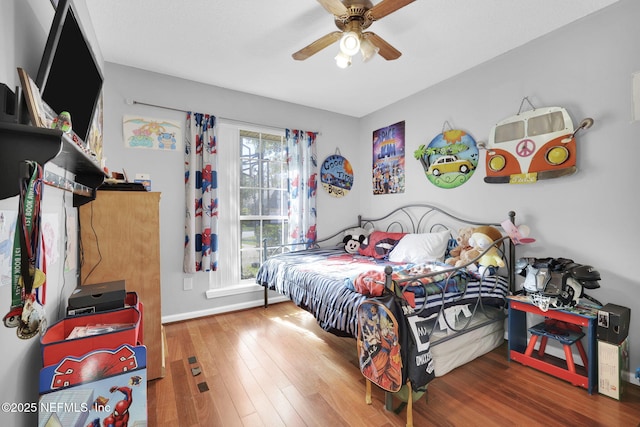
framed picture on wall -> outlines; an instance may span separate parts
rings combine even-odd
[[[46,114],[44,103],[41,98],[39,89],[34,82],[23,68],[19,68],[17,69],[21,84],[22,89],[27,106],[31,122],[34,126],[41,127],[48,127],[49,123]]]
[[[373,159],[372,171],[373,195],[384,194],[391,194],[404,193],[405,183],[405,122],[403,121],[377,130],[373,132]]]

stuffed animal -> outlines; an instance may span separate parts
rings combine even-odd
[[[494,227],[490,226],[481,226],[474,229],[468,243],[481,253],[487,250],[478,261],[480,274],[489,267],[504,267],[505,263],[494,244],[493,243],[503,237],[500,231]]]
[[[345,231],[343,240],[344,248],[347,253],[354,254],[358,254],[360,246],[366,239],[369,234],[369,231],[361,227],[357,227],[352,229]]]
[[[474,227],[464,227],[459,230],[456,239],[458,245],[449,251],[449,256],[444,262],[448,264],[457,267],[467,264],[481,253],[469,244],[469,240],[474,231]]]

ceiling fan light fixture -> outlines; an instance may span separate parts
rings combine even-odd
[[[363,62],[367,62],[379,52],[379,48],[377,47],[367,39],[363,38],[360,45],[360,51],[362,55]]]
[[[361,43],[359,35],[353,31],[346,31],[343,35],[340,41],[340,51],[346,55],[351,56],[355,55],[360,49]]]
[[[351,64],[351,56],[347,55],[342,52],[340,52],[336,55],[335,59],[336,61],[336,65],[340,68],[344,69],[349,67]]]

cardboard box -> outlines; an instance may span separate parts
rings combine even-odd
[[[598,310],[597,327],[597,339],[603,341],[615,344],[620,344],[627,338],[629,330],[630,318],[630,309],[625,307],[614,304],[606,304],[605,306]]]
[[[107,282],[103,283],[79,286],[71,295],[68,300],[67,315],[71,316],[76,315],[93,313],[124,308],[126,296],[125,283],[124,279],[119,281]]]
[[[629,360],[628,355],[628,340],[624,340],[621,344],[615,344],[603,341],[598,341],[598,385],[599,393],[620,400],[624,390],[624,382],[622,378],[622,373],[628,369]]]

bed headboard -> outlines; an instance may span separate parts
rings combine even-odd
[[[371,230],[382,230],[390,232],[419,233],[428,233],[446,230],[451,231],[452,237],[456,237],[458,230],[467,226],[491,225],[502,231],[503,235],[507,235],[500,224],[507,219],[515,225],[515,211],[507,211],[507,216],[498,222],[486,222],[460,217],[449,212],[442,208],[428,204],[413,204],[396,208],[388,213],[378,217],[358,216],[358,225],[363,228]],[[509,280],[509,287],[512,293],[515,289],[515,246],[509,239],[505,239],[498,248],[507,265]]]
[[[384,215],[379,217],[369,217],[361,215],[358,216],[358,222],[359,226],[367,229],[374,229],[392,232],[419,233],[424,233],[440,231],[446,229],[455,232],[462,227],[469,226],[491,225],[496,227],[501,228],[500,222],[491,223],[459,217],[437,206],[426,204],[414,204],[400,207],[399,207]],[[515,213],[511,211],[507,214],[513,221],[515,217]]]
[[[356,227],[360,227],[370,230],[381,230],[391,232],[418,233],[428,233],[449,230],[452,237],[456,238],[458,230],[464,227],[472,226],[491,225],[502,231],[506,235],[501,225],[502,220],[508,219],[515,224],[515,212],[511,211],[507,213],[508,217],[503,219],[499,222],[487,222],[464,218],[455,215],[442,208],[428,204],[411,204],[394,209],[388,213],[378,217],[358,216],[358,220],[355,226],[345,228],[323,238],[317,239],[312,246],[330,247],[341,244],[345,231]],[[510,291],[515,291],[515,247],[509,239],[504,239],[497,247],[505,262],[508,271]],[[285,251],[305,249],[309,247],[309,242],[291,245],[283,245],[269,248],[275,249],[274,253]],[[268,258],[271,254],[265,239],[263,243],[264,253],[264,259]]]

